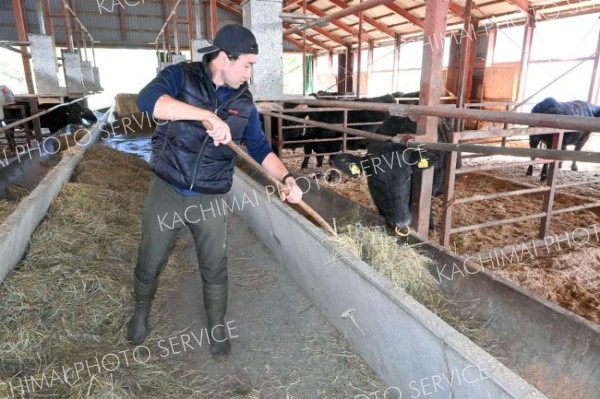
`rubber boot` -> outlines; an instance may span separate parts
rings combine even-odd
[[[228,282],[222,284],[214,285],[204,283],[203,291],[204,295],[204,304],[208,320],[208,331],[210,339],[210,352],[215,361],[222,361],[226,360],[231,350],[230,342],[228,341],[225,329],[224,318],[227,311],[228,293]]]
[[[135,306],[135,311],[133,316],[128,323],[128,328],[127,337],[129,342],[135,345],[138,345],[144,342],[147,334],[147,324],[152,300],[156,291],[156,283],[148,284],[144,284],[136,278],[134,284]]]

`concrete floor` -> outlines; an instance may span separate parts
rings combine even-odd
[[[211,359],[206,341],[200,346],[193,342],[194,350],[175,355],[187,364],[206,389],[206,397],[215,398],[339,398],[373,397],[378,391],[381,398],[386,387],[374,375],[365,362],[354,353],[343,337],[325,318],[319,310],[289,276],[282,265],[237,216],[229,215],[228,246],[230,288],[229,309],[227,318],[237,338],[232,339],[232,355],[226,363],[217,363]],[[191,234],[183,229],[180,236],[185,242],[184,248],[171,254],[191,264],[189,270],[168,283],[165,303],[158,311],[160,322],[165,322],[164,315],[169,314],[172,336],[193,333],[198,337],[207,324],[203,308],[201,284]],[[396,391],[388,391],[387,398],[393,398]]]

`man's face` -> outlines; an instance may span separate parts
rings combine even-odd
[[[234,89],[237,89],[251,77],[253,65],[256,63],[257,56],[254,54],[241,54],[237,60],[229,60],[226,56],[225,65],[223,72],[223,78],[226,85]]]

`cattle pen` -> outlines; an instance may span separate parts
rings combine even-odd
[[[404,142],[408,146],[448,152],[445,167],[445,195],[433,205],[440,219],[438,230],[432,238],[438,240],[441,246],[426,241],[431,195],[431,183],[413,198],[413,206],[422,208],[420,225],[424,226],[424,234],[414,233],[408,242],[424,244],[430,249],[441,266],[435,270],[445,290],[458,300],[478,302],[475,313],[484,318],[496,317],[492,327],[498,335],[517,336],[522,325],[529,325],[528,338],[522,338],[514,343],[504,342],[506,353],[526,352],[543,341],[550,345],[572,339],[584,339],[586,348],[598,348],[598,327],[591,320],[598,322],[594,298],[594,283],[590,282],[588,296],[580,299],[579,309],[545,295],[547,291],[533,291],[547,298],[532,297],[528,290],[511,281],[511,273],[503,273],[507,263],[520,264],[536,258],[539,249],[560,246],[572,248],[572,242],[591,242],[590,237],[598,237],[598,196],[593,200],[578,199],[578,203],[571,206],[557,205],[555,198],[560,190],[596,184],[598,179],[558,184],[558,160],[575,160],[599,164],[600,158],[595,152],[567,152],[550,149],[545,150],[490,146],[484,144],[461,144],[462,140],[497,138],[543,134],[553,134],[553,148],[559,148],[563,132],[568,129],[600,131],[600,121],[595,118],[578,118],[550,115],[519,115],[514,119],[515,113],[456,109],[444,107],[421,107],[413,114],[410,106],[397,107],[393,105],[309,100],[297,100],[301,103],[320,108],[329,105],[338,111],[345,105],[344,112],[354,110],[386,110],[395,115],[429,115],[469,119],[489,120],[509,124],[517,123],[526,127],[504,129],[492,128],[488,130],[456,132],[452,134],[450,143],[423,142],[418,135],[407,135],[400,131],[394,141]],[[481,180],[484,172],[512,167],[521,168],[538,163],[551,163],[550,172],[542,187],[529,184],[518,185],[514,180],[505,183],[500,192],[485,190],[484,194],[473,191],[471,196],[456,195],[456,177],[476,173]],[[482,203],[479,213],[496,199],[526,198],[527,213],[504,219],[465,224],[452,228],[453,209],[461,204]],[[325,196],[316,201],[328,217],[341,216],[345,207],[348,186],[327,185],[324,181],[315,196]],[[541,158],[537,160],[501,162],[455,169],[458,151],[484,155],[500,155]],[[327,125],[320,122],[296,118],[283,112],[264,112],[279,128],[277,144],[281,150],[285,142],[280,141],[285,129]],[[352,137],[360,137],[372,140],[390,140],[390,137],[362,131],[342,125],[329,125],[327,129]],[[567,214],[575,215],[584,210],[592,211],[596,216],[591,218],[575,217],[575,223],[559,223],[558,228],[551,229],[551,219]],[[450,242],[450,236],[476,230],[485,231],[476,243],[472,241],[461,244],[460,238]],[[561,358],[560,364],[581,364],[583,352],[570,345],[566,352],[571,352],[576,358]],[[494,234],[492,229],[514,223],[519,234],[502,232]],[[541,371],[554,361],[535,354],[540,363],[535,373],[545,374]],[[533,211],[530,205],[532,195],[542,195],[542,200],[535,203],[539,211]],[[532,231],[527,221],[539,220],[539,229]],[[517,365],[520,361],[515,359],[512,365],[522,371],[531,365]],[[561,306],[569,308],[587,320],[569,314]],[[501,243],[501,247],[485,247],[488,242]],[[370,201],[352,199],[367,207]],[[296,125],[284,126],[281,120],[288,120]],[[573,326],[575,330],[565,331],[566,324]],[[551,327],[547,320],[554,320],[558,323]],[[560,377],[546,375],[547,381]],[[503,276],[508,280],[499,280],[494,274]],[[591,364],[583,360],[585,371]],[[417,181],[412,183],[418,187],[425,185]],[[524,258],[522,253],[530,253],[531,257]],[[507,306],[502,312],[496,306]],[[295,99],[287,99],[286,103],[294,103]],[[313,179],[320,177],[309,171]],[[342,196],[331,200],[329,195]],[[338,194],[323,193],[332,190]],[[481,238],[491,236],[493,241]],[[574,250],[568,256],[577,256]],[[580,380],[591,381],[587,376]],[[328,199],[335,204],[328,206]],[[584,303],[590,299],[589,307]]]

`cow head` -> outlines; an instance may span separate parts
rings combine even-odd
[[[411,221],[411,214],[410,209],[412,176],[421,169],[430,168],[439,161],[440,154],[421,151],[412,148],[408,148],[402,144],[390,142],[372,142],[368,148],[368,154],[363,158],[347,154],[341,154],[333,160],[334,165],[343,172],[356,177],[363,173],[367,176],[368,187],[372,198],[380,213],[385,219],[387,225],[392,228],[404,233],[408,232]]]
[[[554,98],[548,97],[541,102],[537,104],[533,107],[531,113],[535,113],[556,114],[561,112],[558,112],[559,104]]]
[[[65,107],[67,109],[64,111],[68,113],[68,123],[79,124],[83,124],[88,125],[97,121],[95,114],[89,108],[81,106],[79,103],[74,103]],[[85,123],[86,120],[90,123]]]

